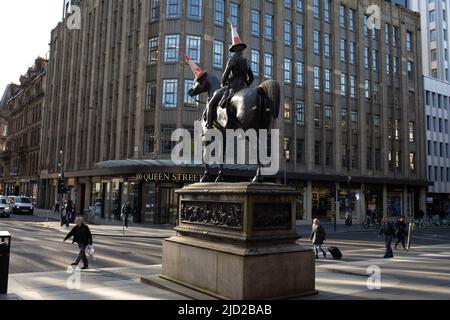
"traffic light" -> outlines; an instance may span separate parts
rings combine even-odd
[[[65,194],[67,190],[66,189],[65,183],[63,179],[59,179],[58,186],[58,193],[61,194]]]

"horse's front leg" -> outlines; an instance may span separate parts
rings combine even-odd
[[[215,182],[218,183],[224,182],[224,163],[226,160],[226,138],[224,135],[223,140],[222,158],[222,160],[223,160],[220,166],[219,173],[217,178]]]
[[[258,143],[256,151],[257,155],[257,164],[258,168],[255,176],[252,181],[252,183],[263,183],[264,181],[264,179],[262,175],[262,165],[260,160],[259,147],[260,149],[259,142],[260,137],[259,132],[257,136],[258,138]]]
[[[200,183],[206,183],[210,182],[210,168],[208,164],[205,164],[205,170],[203,175],[200,181]]]

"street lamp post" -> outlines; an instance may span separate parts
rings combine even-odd
[[[63,153],[62,149],[59,153],[60,163],[59,162],[60,170],[60,180],[59,184],[60,190],[58,190],[59,196],[60,218],[62,224],[63,205],[64,190],[63,190],[65,185],[64,184],[64,168],[63,157]]]

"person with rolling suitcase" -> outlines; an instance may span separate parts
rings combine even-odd
[[[327,255],[326,253],[322,247],[326,238],[326,232],[325,230],[318,219],[314,219],[312,228],[312,232],[310,238],[314,246],[315,255],[317,261],[319,258],[319,253],[322,252],[325,260]]]

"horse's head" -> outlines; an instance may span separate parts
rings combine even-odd
[[[191,97],[195,97],[209,91],[209,84],[210,86],[208,79],[208,73],[205,73],[201,78],[195,79],[194,84],[190,90],[188,91],[188,95]]]

